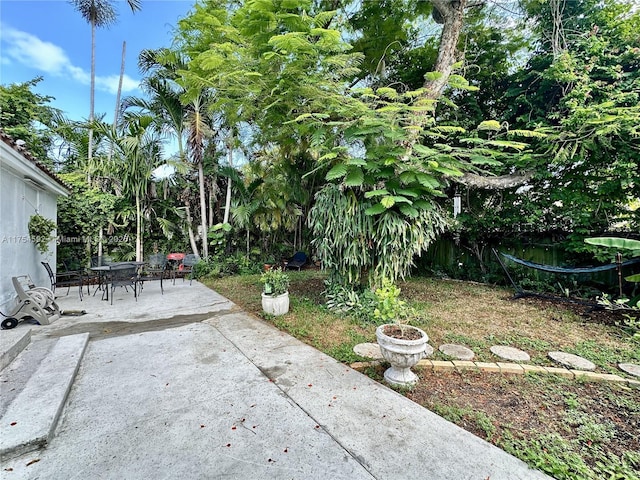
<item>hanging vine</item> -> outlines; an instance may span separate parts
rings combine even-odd
[[[39,214],[35,214],[30,217],[28,227],[29,234],[31,241],[35,244],[36,248],[40,253],[45,254],[49,251],[48,246],[49,242],[52,238],[51,234],[56,228],[56,223],[53,221],[46,218]]]

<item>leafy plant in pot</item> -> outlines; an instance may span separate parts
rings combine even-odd
[[[262,306],[265,313],[277,316],[286,314],[289,310],[289,295],[288,291],[290,280],[289,276],[280,268],[273,268],[264,272],[261,276],[261,282],[263,283]]]
[[[52,220],[46,218],[39,214],[34,214],[29,218],[28,226],[29,236],[34,243],[38,251],[46,255],[49,251],[49,243],[52,238],[51,235],[56,228],[56,223]]]
[[[391,366],[384,373],[385,380],[392,385],[403,386],[413,386],[418,380],[417,375],[411,371],[411,367],[418,363],[425,355],[428,339],[427,333],[416,327],[400,322],[407,317],[409,310],[405,302],[399,299],[400,289],[388,279],[384,279],[381,287],[376,290],[377,307],[374,312],[374,319],[384,323],[376,329],[376,335],[383,357]]]

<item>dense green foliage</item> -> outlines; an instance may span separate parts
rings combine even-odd
[[[532,53],[525,64],[496,84],[494,75],[479,85],[481,90],[492,88],[493,106],[481,107],[480,111],[495,113],[511,128],[541,128],[548,133],[547,137],[536,141],[535,148],[541,155],[527,190],[505,190],[498,195],[494,192],[469,190],[466,196],[468,214],[460,218],[473,237],[485,232],[536,232],[563,231],[577,237],[569,247],[578,252],[585,250],[582,237],[616,228],[636,232],[640,229],[638,203],[640,188],[637,178],[640,143],[639,126],[640,56],[639,14],[630,12],[630,5],[612,1],[581,0],[564,3],[560,18],[553,18],[552,2],[522,1],[527,21],[536,28],[528,43]],[[558,50],[547,40],[555,35],[561,38]]]
[[[640,13],[626,2],[586,0],[566,1],[521,0],[509,5],[460,3],[467,6],[457,40],[457,53],[443,93],[428,90],[444,74],[433,71],[444,48],[439,38],[442,13],[431,8],[434,3],[411,0],[351,3],[302,0],[204,0],[179,22],[172,47],[140,52],[144,97],[124,99],[119,126],[55,121],[55,133],[43,136],[35,126],[51,124],[55,113],[46,107],[48,97],[31,93],[38,80],[19,86],[2,87],[2,122],[8,132],[28,139],[29,146],[41,155],[62,160],[62,171],[75,174],[75,197],[61,204],[61,236],[85,236],[82,246],[61,245],[62,252],[83,251],[84,258],[98,253],[100,232],[137,241],[102,247],[119,258],[143,257],[145,251],[188,251],[219,259],[244,257],[243,262],[277,261],[303,249],[330,270],[334,284],[379,286],[383,278],[400,279],[443,231],[480,263],[476,277],[473,268],[452,268],[446,273],[495,281],[497,270],[487,264],[487,245],[497,239],[522,242],[532,235],[546,235],[562,242],[563,256],[574,264],[591,258],[596,251],[582,239],[614,231],[627,236],[639,230],[639,169]],[[99,190],[105,194],[94,220],[72,210],[90,208]],[[223,271],[245,267],[230,262],[205,263],[202,269]],[[448,213],[456,193],[463,207],[454,221]],[[167,139],[177,145],[177,154],[168,160],[162,148]],[[159,178],[155,167],[162,166],[174,174]]]
[[[0,125],[4,131],[15,139],[24,141],[31,153],[46,165],[51,165],[53,161],[49,160],[48,151],[54,147],[51,131],[55,126],[57,120],[61,118],[59,111],[48,105],[52,97],[35,93],[31,90],[43,79],[39,77],[20,84],[0,85]]]

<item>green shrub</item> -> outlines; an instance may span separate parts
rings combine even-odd
[[[324,292],[327,308],[334,313],[339,314],[346,314],[358,321],[364,323],[370,323],[373,317],[377,302],[374,293],[370,290],[362,287],[358,289],[349,288],[340,283],[327,280],[325,283],[326,288]]]
[[[201,259],[194,267],[194,278],[200,279],[203,278],[216,278],[239,274],[240,275],[251,275],[260,273],[262,270],[262,264],[252,257],[247,257],[243,252],[237,252],[231,255],[221,254],[212,255],[207,259]]]
[[[281,295],[288,291],[290,280],[289,276],[280,268],[272,268],[262,274],[260,279],[263,284],[264,293],[268,295]]]
[[[220,266],[213,257],[210,257],[206,259],[200,259],[193,267],[193,274],[194,278],[198,279],[209,278],[214,278],[220,276]]]
[[[373,313],[374,319],[381,324],[390,323],[400,323],[409,316],[410,311],[405,301],[399,299],[401,290],[388,278],[383,278],[381,287],[375,290],[376,306]]]

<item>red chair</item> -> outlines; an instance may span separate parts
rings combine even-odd
[[[185,257],[185,253],[171,253],[167,255],[167,269],[170,273],[170,277],[173,281],[174,285],[175,283],[176,273],[183,260]]]

